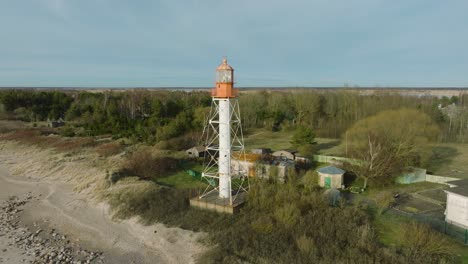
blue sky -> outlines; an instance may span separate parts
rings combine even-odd
[[[214,70],[225,55],[236,70],[237,86],[341,86],[345,84],[365,86],[468,86],[468,1],[414,0],[305,0],[301,1],[251,0],[195,0],[175,1],[137,0],[0,0],[0,86],[82,86],[105,87],[213,86]]]

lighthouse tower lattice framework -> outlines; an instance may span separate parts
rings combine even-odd
[[[216,87],[211,91],[212,99],[212,104],[203,133],[203,138],[207,153],[205,157],[204,170],[201,177],[209,183],[207,187],[199,198],[202,198],[215,192],[218,193],[219,198],[228,200],[231,206],[240,193],[247,191],[248,187],[248,174],[240,163],[245,160],[245,154],[242,127],[241,124],[239,104],[237,99],[238,89],[234,89],[234,70],[228,63],[225,57],[222,63],[216,70]]]

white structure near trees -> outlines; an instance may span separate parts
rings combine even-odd
[[[317,170],[319,177],[319,185],[322,187],[329,189],[333,188],[340,189],[342,188],[343,184],[343,180],[345,171],[341,169],[334,166],[328,166],[317,169]]]
[[[445,215],[446,217],[446,222],[459,226],[463,228],[468,228],[468,180],[460,180],[456,181],[448,182],[449,185],[454,187],[445,190],[447,195],[447,199]]]
[[[231,206],[239,193],[245,191],[249,186],[243,182],[248,179],[248,172],[242,170],[243,166],[235,166],[234,162],[245,160],[245,154],[242,129],[240,115],[239,104],[237,98],[237,89],[234,88],[234,69],[228,64],[225,58],[222,63],[216,70],[216,88],[212,90],[212,104],[203,133],[206,149],[206,154],[205,167],[202,173],[202,178],[213,184],[209,184],[203,193],[199,198],[203,198],[212,193],[217,192],[219,198],[227,201]],[[236,153],[237,160],[233,160],[233,153]],[[238,171],[233,171],[231,167],[236,167]]]
[[[295,160],[296,156],[297,150],[279,150],[272,153],[272,156],[283,159],[288,160]]]
[[[186,151],[187,155],[192,158],[195,158],[204,157],[206,150],[204,146],[196,146],[191,148],[187,150]]]

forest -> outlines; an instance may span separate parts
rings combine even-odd
[[[170,91],[134,89],[125,91],[105,91],[96,93],[75,91],[70,92],[25,90],[0,90],[0,118],[36,122],[61,118],[67,121],[67,126],[73,128],[73,133],[67,134],[88,136],[112,134],[114,138],[128,137],[134,141],[152,144],[190,134],[201,131],[211,102],[210,93],[202,91]],[[251,128],[265,128],[273,131],[286,130],[294,130],[299,127],[307,127],[314,131],[317,137],[332,138],[341,138],[348,129],[360,120],[386,110],[393,110],[403,108],[415,109],[428,115],[441,128],[437,142],[451,142],[464,143],[468,142],[468,93],[463,93],[458,96],[437,98],[427,96],[415,97],[383,92],[370,95],[363,95],[356,91],[338,90],[306,90],[276,91],[270,90],[241,92],[239,100],[244,130],[248,133]],[[185,148],[186,144],[174,144],[179,148]]]

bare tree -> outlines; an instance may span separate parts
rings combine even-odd
[[[391,182],[395,176],[402,172],[409,166],[422,166],[430,157],[432,151],[428,142],[436,137],[438,133],[438,128],[428,116],[418,110],[405,109],[384,111],[374,116],[361,120],[348,130],[348,145],[350,157],[358,161],[348,165],[349,169],[365,180],[363,188],[366,188],[369,179],[378,179],[380,184],[385,184]]]

